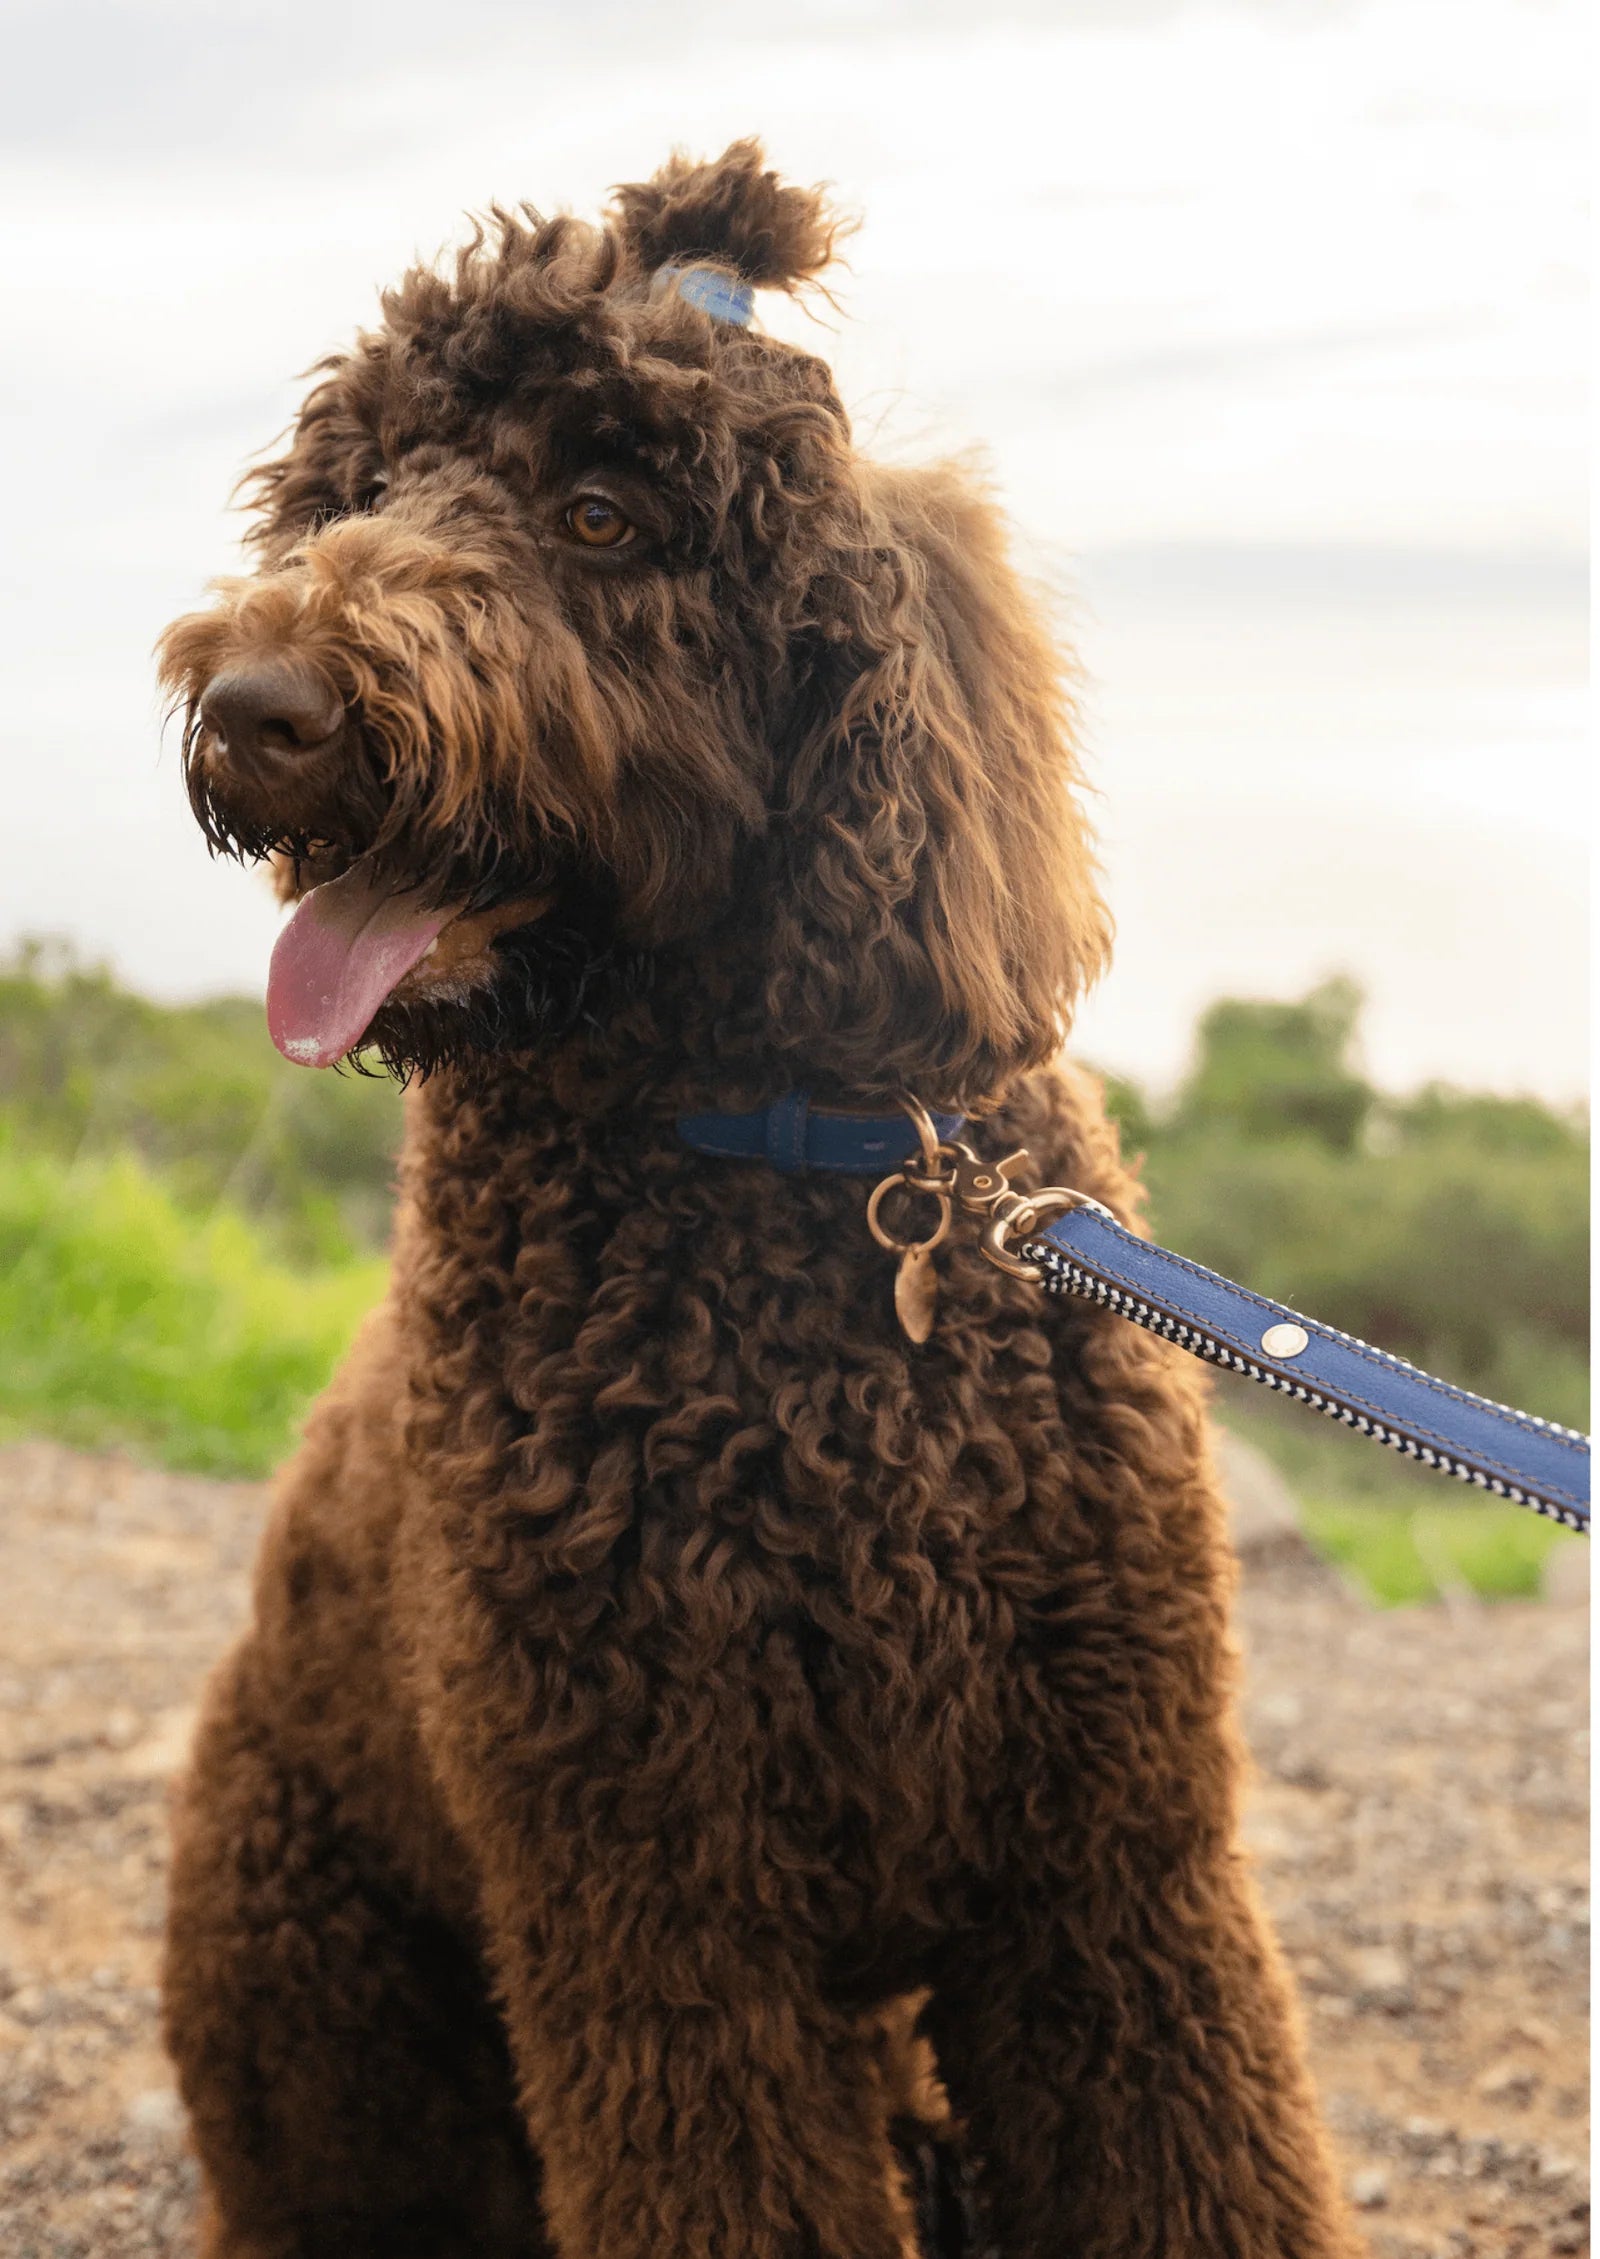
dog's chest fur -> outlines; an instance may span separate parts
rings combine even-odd
[[[430,1086],[413,1120],[396,1280],[409,1398],[404,1441],[411,1534],[391,1604],[408,1613],[425,1715],[450,1713],[451,1777],[509,1777],[487,1754],[515,1743],[514,1789],[544,1850],[552,1890],[577,1886],[597,1846],[669,1842],[691,1868],[716,1837],[719,1882],[837,1945],[948,1927],[951,1891],[975,1887],[1025,1785],[1012,1760],[1034,1710],[1082,1668],[1086,1743],[1130,1732],[1104,1652],[1130,1631],[1127,1547],[1150,1543],[1140,1497],[1194,1487],[1199,1457],[1193,1401],[1162,1350],[1088,1312],[1056,1313],[963,1247],[945,1251],[941,1325],[923,1350],[903,1341],[892,1308],[890,1263],[865,1232],[863,1188],[702,1159],[626,1116],[586,1124],[521,1090],[476,1096]],[[1076,1087],[1043,1077],[990,1134],[1072,1167],[1096,1195],[1126,1193],[1108,1136]],[[1190,1564],[1196,1595],[1216,1582],[1209,1555]]]

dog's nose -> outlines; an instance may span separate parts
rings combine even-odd
[[[290,652],[275,652],[227,667],[214,678],[201,698],[201,722],[233,763],[244,768],[275,759],[285,760],[325,750],[343,725],[344,708],[336,693],[314,666]]]

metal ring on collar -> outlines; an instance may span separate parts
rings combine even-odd
[[[869,1229],[877,1243],[888,1251],[901,1255],[930,1251],[942,1243],[950,1231],[953,1214],[952,1204],[947,1194],[931,1187],[912,1186],[898,1173],[881,1181],[874,1189],[867,1204],[866,1217]],[[893,1189],[918,1190],[940,1202],[941,1210],[939,1223],[931,1236],[923,1240],[902,1240],[892,1236],[878,1218],[884,1196]]]

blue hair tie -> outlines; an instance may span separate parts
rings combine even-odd
[[[714,320],[740,328],[749,326],[754,314],[754,292],[751,284],[710,267],[668,265],[658,269],[652,279],[651,293],[658,296],[675,287],[676,295]]]

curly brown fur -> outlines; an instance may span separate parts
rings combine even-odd
[[[256,475],[261,570],[166,639],[196,812],[215,845],[277,856],[286,893],[363,866],[456,914],[364,1038],[396,1067],[424,1069],[409,1106],[393,1284],[284,1474],[248,1639],[216,1676],[178,1819],[166,2016],[208,2183],[210,2259],[559,2254],[570,2259],[907,2259],[971,2259],[981,2234],[1004,2259],[1327,2259],[1350,2251],[1280,1969],[1238,1854],[1227,1559],[1194,1368],[1105,1312],[1047,1303],[958,1243],[943,1252],[941,1322],[924,1350],[901,1338],[859,1185],[701,1157],[671,1127],[684,1104],[757,1104],[795,1083],[860,1105],[906,1087],[988,1117],[979,1133],[1132,1217],[1138,1202],[1091,1082],[1050,1062],[1107,942],[1075,782],[1060,664],[1008,562],[998,513],[964,476],[867,465],[820,362],[652,287],[652,267],[698,256],[779,285],[818,268],[830,222],[744,146],[619,193],[609,230],[500,214],[446,276],[418,270],[385,300],[385,326],[323,372],[285,455]],[[250,765],[206,714],[218,677],[290,655],[332,689],[344,717],[329,741]],[[637,529],[619,549],[581,554],[569,515],[587,494]]]
[[[790,290],[819,276],[829,265],[847,225],[830,212],[819,193],[784,184],[766,168],[760,143],[749,139],[733,145],[712,163],[696,162],[679,152],[648,182],[621,185],[614,193],[611,217],[637,263],[649,272],[673,262],[711,261],[721,263],[752,284]]]

